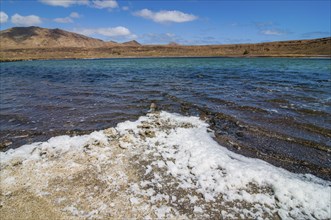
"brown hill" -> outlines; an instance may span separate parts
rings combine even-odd
[[[138,42],[134,40],[133,40],[131,41],[130,41],[122,43],[123,45],[130,46],[140,46],[142,45]]]
[[[71,47],[98,47],[102,46],[106,43],[101,40],[88,37],[78,34],[66,31],[59,29],[49,29],[37,27],[31,26],[33,27],[16,27],[1,31],[0,30],[0,34],[1,44],[0,45],[1,49],[6,48],[48,48]]]
[[[256,56],[275,57],[331,57],[331,37],[325,38],[305,40],[298,40],[249,44],[210,45],[185,46],[173,43],[166,45],[142,45],[136,41],[130,41],[121,44],[113,41],[106,42],[74,33],[57,29],[50,29],[35,27],[22,27],[18,28],[13,28],[6,30],[0,32],[0,61],[25,60],[35,59],[92,58],[131,57],[206,57],[211,56],[220,57]]]
[[[109,42],[104,42],[106,43],[102,46],[111,47],[116,46],[120,46],[121,44],[114,41],[107,41]]]

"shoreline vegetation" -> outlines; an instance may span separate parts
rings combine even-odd
[[[212,45],[180,45],[176,43],[171,43],[167,45],[143,45],[136,41],[131,41],[123,43],[111,42],[107,42],[82,35],[58,29],[49,29],[37,27],[16,28],[0,31],[0,62],[18,61],[27,60],[47,60],[70,59],[88,59],[111,58],[142,58],[165,57],[286,57],[331,58],[331,37],[306,40],[296,40],[258,43],[252,44],[234,44]]]

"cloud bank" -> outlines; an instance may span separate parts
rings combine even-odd
[[[11,22],[16,25],[19,26],[32,26],[41,24],[42,22],[40,18],[41,17],[35,16],[37,15],[22,16],[16,13],[11,18]]]
[[[71,18],[80,18],[81,17],[80,14],[76,12],[72,12],[70,15]]]
[[[74,23],[74,22],[73,18],[74,19],[82,17],[76,12],[72,12],[68,17],[60,18],[56,18],[52,21],[54,21],[58,23]]]
[[[73,23],[74,22],[70,17],[66,17],[64,18],[55,18],[54,21],[58,23]]]
[[[86,5],[95,8],[102,9],[106,8],[110,9],[117,8],[118,6],[118,4],[116,0],[39,0],[40,2],[45,4],[47,5],[54,6],[69,7],[75,5]]]
[[[301,36],[305,38],[323,37],[330,37],[331,33],[330,35],[330,32],[326,31],[314,31],[312,32],[307,32],[302,34]]]
[[[108,8],[109,9],[116,8],[118,7],[118,3],[114,0],[95,0],[93,1],[92,2],[92,7],[94,7],[100,9]]]
[[[261,33],[265,35],[271,35],[278,36],[288,33],[285,31],[273,29],[269,29],[267,30],[262,30]]]
[[[76,4],[77,5],[88,5],[89,3],[89,1],[87,0],[38,0],[41,2],[48,5],[53,6],[57,6],[68,7]]]
[[[143,9],[134,13],[135,16],[144,17],[142,18],[153,20],[154,22],[161,23],[169,23],[171,22],[178,23],[189,22],[198,19],[198,17],[192,14],[187,14],[180,11],[172,10],[174,11],[167,11],[163,10],[158,12],[154,12],[148,9]]]
[[[108,37],[124,37],[133,38],[137,37],[133,34],[131,32],[128,28],[121,26],[117,26],[119,27],[109,28],[105,28],[87,29],[74,29],[74,32],[81,34],[90,36],[93,35],[100,35]]]
[[[8,16],[5,12],[1,11],[0,14],[0,23],[6,23],[8,20]]]

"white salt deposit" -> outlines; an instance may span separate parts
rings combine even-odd
[[[331,183],[308,174],[295,174],[274,166],[261,160],[249,158],[234,153],[219,145],[213,138],[213,133],[208,130],[208,124],[195,117],[186,117],[165,112],[158,114],[151,114],[140,118],[134,122],[124,122],[119,124],[110,136],[104,131],[94,132],[89,135],[72,137],[66,136],[55,137],[46,142],[36,143],[0,153],[1,164],[1,188],[10,189],[20,177],[9,170],[14,166],[34,166],[35,175],[46,167],[52,167],[60,158],[66,156],[67,161],[85,152],[89,157],[96,158],[92,164],[96,171],[97,178],[101,180],[106,184],[92,189],[96,192],[105,188],[119,191],[123,190],[129,196],[120,198],[129,202],[141,217],[169,218],[178,217],[197,217],[206,218],[211,217],[208,213],[217,212],[217,217],[228,218],[266,218],[277,215],[283,219],[331,219]],[[62,210],[70,214],[83,217],[101,217],[109,209],[116,205],[116,201],[107,201],[103,192],[101,196],[92,199],[98,199],[93,210],[83,210],[74,204],[68,204]],[[123,169],[122,171],[108,170],[110,165],[116,167],[124,161],[131,164],[134,169],[143,169],[141,175],[130,181],[130,170]],[[123,154],[118,154],[116,158],[112,158],[112,150],[123,144]],[[54,201],[58,204],[68,200],[62,195]],[[48,182],[52,177],[52,169],[48,169],[48,175],[44,175]],[[119,182],[127,182],[127,188],[116,187]],[[151,136],[143,135],[142,130],[155,132]],[[75,160],[68,163],[75,167]],[[79,166],[73,169],[82,169],[80,164]],[[85,198],[75,198],[79,201]],[[48,186],[45,181],[44,187]]]

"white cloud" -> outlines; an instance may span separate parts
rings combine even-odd
[[[8,16],[5,12],[1,11],[0,14],[0,23],[6,23],[8,20]]]
[[[129,29],[125,28],[126,27],[118,26],[120,27],[112,28],[104,28],[98,29],[98,33],[102,35],[111,37],[116,36],[124,36],[132,34],[130,33]]]
[[[307,38],[320,37],[330,37],[330,32],[326,31],[315,31],[313,32],[307,32],[301,35],[301,36],[306,38],[307,36]]]
[[[72,12],[69,16],[62,18],[56,18],[52,20],[58,23],[74,23],[74,20],[72,19],[78,18],[81,16],[76,12]]]
[[[35,16],[37,15],[22,16],[18,14],[16,14],[11,17],[11,22],[14,24],[18,26],[31,26],[41,24],[42,22],[40,18],[41,17]]]
[[[73,21],[70,17],[66,17],[64,18],[55,18],[54,21],[58,23],[73,23]]]
[[[76,4],[81,5],[86,5],[90,2],[87,0],[38,0],[41,2],[45,4],[53,6],[57,6],[68,7]]]
[[[70,15],[71,18],[80,18],[81,17],[80,14],[76,12],[72,12]]]
[[[277,36],[285,34],[285,32],[284,31],[276,30],[262,30],[261,33],[265,35],[276,35]]]
[[[129,10],[129,7],[128,6],[124,6],[123,5],[122,10],[127,11]]]
[[[118,2],[117,4],[116,0],[96,0],[92,1],[92,7],[94,7],[100,9],[109,8],[107,9],[117,8],[118,6]]]
[[[92,35],[100,35],[108,37],[117,37],[121,36],[130,37],[134,38],[136,36],[132,34],[129,29],[125,28],[127,27],[117,26],[119,27],[109,28],[105,28],[87,29],[75,29],[74,32],[89,36]]]
[[[287,35],[292,33],[291,31],[284,29],[280,28],[278,24],[271,21],[266,21],[268,22],[256,22],[252,24],[258,29],[259,33],[265,35],[274,36]]]
[[[117,8],[118,6],[118,4],[116,0],[39,0],[40,2],[48,5],[53,6],[69,7],[75,5],[86,5],[95,8],[102,9],[106,8],[110,9]]]
[[[273,22],[269,21],[265,22],[256,22],[254,23],[257,28],[268,28],[269,26],[269,28],[277,25]]]
[[[177,10],[171,11],[164,11],[154,12],[148,9],[144,9],[134,13],[134,15],[139,16],[144,18],[153,20],[154,22],[163,23],[170,22],[174,22],[179,23],[192,21],[197,19],[198,17],[192,14],[187,14],[180,11],[175,11]]]
[[[172,33],[149,33],[141,36],[141,41],[145,44],[169,44],[170,42],[174,42],[178,43],[182,40],[184,40],[181,37],[176,35]]]

